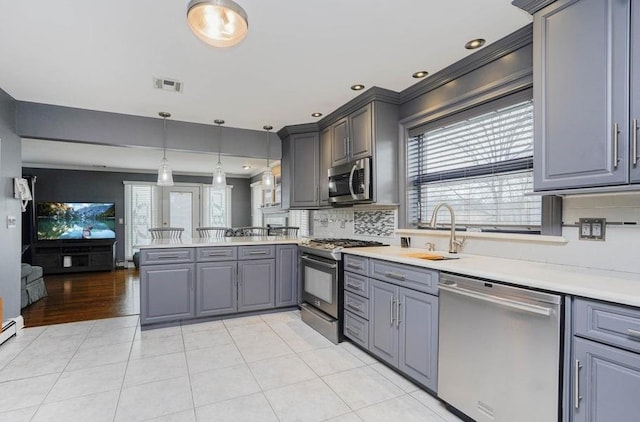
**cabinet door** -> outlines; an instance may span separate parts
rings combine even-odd
[[[142,324],[190,318],[194,316],[194,276],[195,264],[169,264],[149,266],[141,268],[140,273],[141,297],[141,320]]]
[[[295,208],[300,208],[317,207],[319,203],[319,137],[317,132],[306,134],[292,135],[292,156],[291,167],[292,171],[291,184],[291,200],[290,207]]]
[[[573,385],[578,387],[578,392],[574,391],[574,422],[636,422],[640,413],[640,402],[638,394],[640,390],[640,355],[587,340],[574,337],[574,364],[572,369],[574,377],[578,375],[578,382]],[[582,366],[575,374],[576,361]],[[576,395],[581,397],[577,407],[575,401]]]
[[[347,163],[349,161],[348,154],[348,138],[349,134],[348,125],[348,118],[345,117],[332,125],[331,127],[332,131],[332,166],[336,166]]]
[[[328,127],[320,133],[320,165],[319,174],[320,196],[320,206],[329,205],[328,173],[328,171],[332,165],[332,128]]]
[[[403,372],[436,392],[437,386],[438,317],[438,297],[432,295],[403,288],[399,288],[398,303],[399,313],[399,359],[398,368]]]
[[[275,307],[293,306],[298,303],[297,298],[298,285],[297,272],[297,245],[278,245],[276,248],[276,292]]]
[[[197,264],[197,273],[196,316],[207,316],[233,313],[237,311],[237,289],[236,285],[237,265],[237,261],[220,262],[202,263]]]
[[[398,330],[396,326],[396,309],[397,287],[387,283],[372,279],[370,280],[369,315],[369,350],[379,358],[395,366],[398,366]]]
[[[349,116],[350,127],[349,146],[350,160],[354,160],[371,156],[372,154],[372,136],[373,130],[372,109],[372,105],[369,104],[364,107],[356,111]]]
[[[242,312],[256,310],[269,309],[275,306],[275,259],[267,259],[265,260],[260,260],[238,261],[238,311]]]
[[[632,8],[631,31],[631,129],[632,141],[630,154],[631,160],[631,165],[630,178],[632,183],[640,183],[640,138],[640,100],[640,2],[635,1]]]
[[[627,183],[629,174],[628,158],[629,28],[629,16],[630,0],[561,0],[535,14],[534,22],[534,188],[538,190],[611,185]],[[617,123],[620,132],[614,136],[614,128]]]

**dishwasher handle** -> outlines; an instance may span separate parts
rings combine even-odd
[[[475,299],[490,302],[505,307],[535,314],[546,316],[551,316],[554,311],[550,308],[531,304],[514,300],[464,289],[459,287],[454,283],[452,284],[440,284],[439,287],[441,290],[467,297]]]

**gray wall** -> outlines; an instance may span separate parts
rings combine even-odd
[[[20,315],[20,278],[21,244],[21,219],[22,215],[19,201],[13,198],[13,178],[21,176],[21,139],[16,135],[15,126],[16,104],[13,98],[4,91],[0,89],[0,212],[0,296],[3,300],[3,314],[1,319],[6,320]],[[11,229],[7,229],[7,216],[15,216],[17,220],[17,226]]]
[[[35,202],[57,201],[64,202],[114,202],[116,206],[116,219],[124,218],[124,186],[123,181],[156,181],[157,174],[129,173],[32,168],[23,168],[21,174],[36,176],[35,195]],[[251,192],[249,179],[243,178],[227,178],[227,184],[233,186],[232,193],[232,226],[251,226]],[[116,253],[118,261],[124,260],[124,225],[116,225],[116,238],[117,242]],[[174,182],[179,183],[211,183],[211,177],[174,175]]]

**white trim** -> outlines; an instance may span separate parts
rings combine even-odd
[[[509,233],[478,232],[468,231],[456,231],[456,237],[475,238],[500,241],[512,241],[538,243],[543,243],[564,244],[569,243],[567,239],[561,236],[553,236],[533,234]],[[449,237],[451,232],[447,230],[413,229],[397,229],[395,235],[415,235],[426,236]]]
[[[16,331],[18,332],[24,328],[24,319],[22,315],[20,315],[12,319],[16,324]]]

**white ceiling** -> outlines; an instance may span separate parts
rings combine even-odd
[[[382,1],[360,0],[236,0],[249,15],[249,35],[239,45],[224,50],[203,44],[190,32],[186,20],[187,0],[31,0],[0,2],[0,87],[19,100],[154,117],[162,110],[171,112],[175,120],[212,124],[215,118],[225,119],[227,126],[260,130],[265,123],[278,129],[285,125],[315,121],[309,114],[316,111],[328,114],[357,95],[348,88],[356,83],[400,91],[417,82],[411,75],[414,71],[427,70],[432,74],[471,53],[463,47],[469,39],[481,37],[491,43],[530,22],[530,16],[510,4],[510,0],[404,0]],[[174,93],[153,89],[153,76],[182,80],[184,84],[184,93]]]

